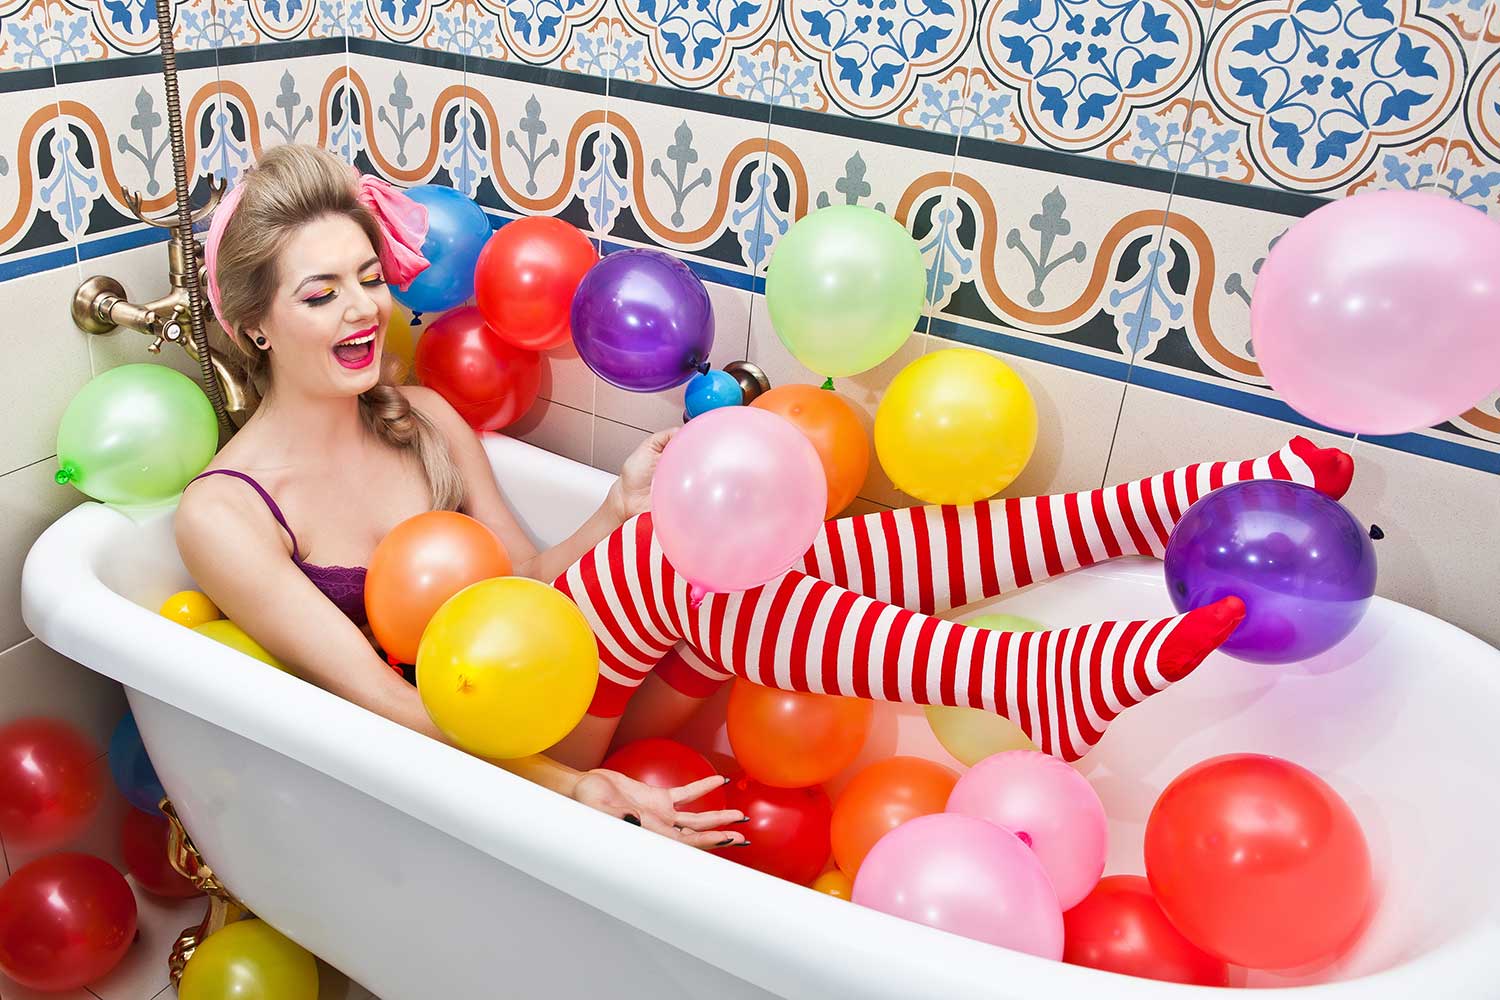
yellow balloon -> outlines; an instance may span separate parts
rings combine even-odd
[[[1013,750],[1038,750],[1036,746],[1016,724],[1003,716],[980,709],[929,705],[924,707],[925,715],[934,734],[947,751],[964,764],[971,766],[996,753]],[[964,623],[971,626],[1009,632],[1042,631],[1045,626],[1019,616],[995,614],[973,618]]]
[[[198,945],[184,970],[178,989],[179,1000],[318,1000],[319,980],[317,964],[313,955],[259,919],[247,919],[226,925]]]
[[[189,628],[196,628],[202,624],[222,618],[221,612],[205,594],[191,590],[183,590],[169,597],[160,607],[159,614],[179,624]]]
[[[853,882],[848,875],[838,869],[833,869],[819,876],[814,882],[811,887],[815,890],[843,900],[852,900],[852,894]]]
[[[951,349],[928,354],[906,366],[892,381],[877,410],[874,428],[876,452],[882,466],[897,488],[930,504],[966,504],[992,496],[1010,484],[1021,472],[1034,451],[1038,424],[1037,410],[1026,386],[1010,367],[994,356],[971,349]]]
[[[278,660],[234,623],[226,619],[221,619],[196,626],[196,631],[218,642],[280,670],[288,672],[286,666]]]
[[[459,746],[476,755],[499,759],[521,758],[545,750],[570,732],[582,718],[594,694],[598,677],[598,647],[583,613],[565,596],[540,581],[517,577],[502,577],[476,583],[456,594],[440,607],[423,632],[416,659],[417,687],[432,722]]]
[[[385,355],[396,359],[400,362],[399,381],[406,381],[414,370],[414,358],[416,342],[418,337],[411,325],[411,315],[402,305],[395,303],[388,321],[385,333],[384,348]]]

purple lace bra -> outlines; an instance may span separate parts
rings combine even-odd
[[[220,469],[204,472],[193,480],[216,474],[232,476],[249,484],[256,490],[280,525],[287,533],[293,544],[293,562],[321,592],[357,625],[364,626],[367,622],[364,598],[366,571],[365,567],[319,566],[308,563],[301,558],[295,535],[277,504],[265,489],[249,475],[233,470]]]

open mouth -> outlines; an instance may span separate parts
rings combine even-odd
[[[376,327],[371,328],[336,344],[333,349],[336,360],[345,368],[355,370],[361,369],[369,365],[374,357]]]

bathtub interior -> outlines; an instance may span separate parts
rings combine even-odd
[[[1244,974],[1238,982],[1255,987],[1350,980],[1425,958],[1437,962],[1484,937],[1500,950],[1500,868],[1492,848],[1500,812],[1493,780],[1500,767],[1500,745],[1490,736],[1500,704],[1500,653],[1471,636],[1411,608],[1377,599],[1363,622],[1345,642],[1319,658],[1289,667],[1265,667],[1215,654],[1191,677],[1119,718],[1098,748],[1078,765],[1103,800],[1110,819],[1109,873],[1141,873],[1144,824],[1157,794],[1174,776],[1202,759],[1229,752],[1260,752],[1285,757],[1319,773],[1350,803],[1363,826],[1375,865],[1379,903],[1360,942],[1337,961],[1308,969]],[[1123,560],[1071,574],[966,610],[964,616],[1001,610],[1055,624],[1172,613],[1156,562]],[[559,540],[586,517],[607,491],[610,478],[514,442],[496,440],[488,450],[519,518],[542,543]],[[171,542],[171,510],[124,518],[94,569],[103,583],[122,598],[152,610],[174,591],[193,585]],[[947,761],[916,709],[882,706],[861,763],[895,753],[921,753]],[[711,700],[682,737],[701,746],[725,749],[721,697]],[[829,785],[836,792],[847,774]]]

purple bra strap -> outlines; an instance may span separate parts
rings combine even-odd
[[[293,544],[292,560],[300,564],[298,545],[295,535],[277,504],[267,491],[255,480],[248,475],[235,470],[223,469],[216,469],[207,471],[195,477],[190,483],[211,475],[219,474],[231,476],[246,482],[256,490],[282,528],[286,531]]]

